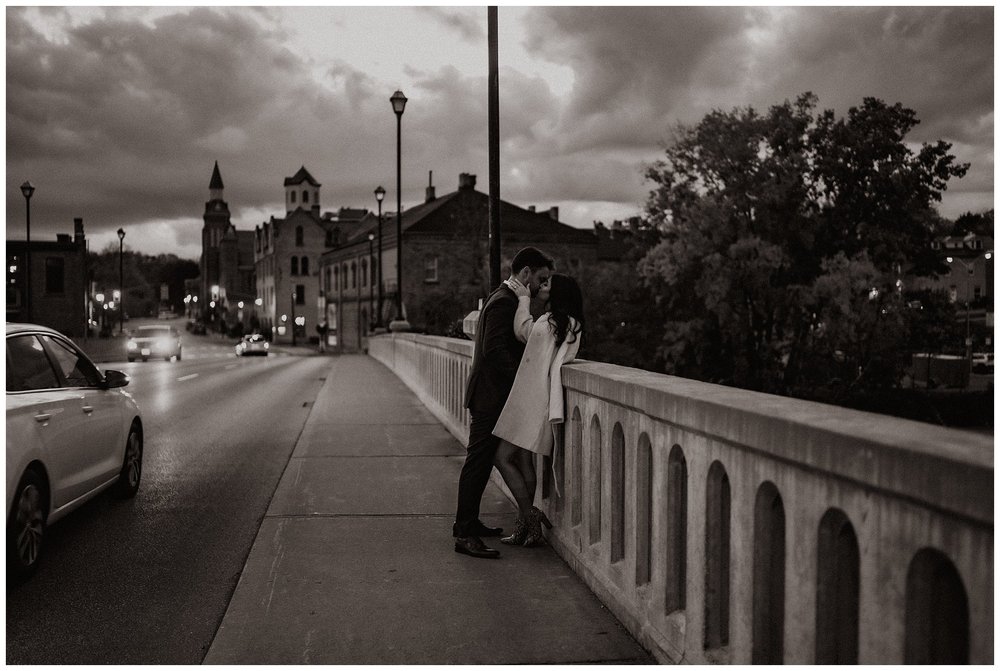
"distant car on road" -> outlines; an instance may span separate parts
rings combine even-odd
[[[235,347],[236,356],[260,355],[263,356],[268,356],[269,344],[262,334],[250,334],[243,337],[239,343]]]
[[[140,412],[132,396],[122,389],[130,380],[124,373],[112,370],[101,372],[72,341],[51,329],[33,324],[6,324],[6,490],[8,575],[21,580],[35,570],[42,555],[47,527],[109,487],[121,498],[133,497],[138,491],[142,470],[143,428]]]
[[[133,362],[138,356],[145,362],[151,357],[162,357],[168,361],[174,356],[179,362],[182,357],[182,344],[179,332],[174,326],[158,325],[145,325],[139,327],[130,335],[126,344],[126,355],[129,362]]]

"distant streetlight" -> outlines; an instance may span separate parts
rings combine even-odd
[[[375,237],[374,233],[368,233],[369,249],[369,259],[368,280],[370,292],[369,301],[369,330],[371,330],[371,325],[374,323],[371,317],[374,309],[374,290],[372,278],[374,268],[373,263],[373,241]]]
[[[296,322],[295,311],[295,305],[297,297],[297,290],[293,290],[291,293],[291,304],[292,326],[291,325],[292,333],[292,345],[295,346],[296,344],[296,330],[295,326]]]
[[[386,193],[385,189],[380,184],[374,192],[378,205],[378,243],[377,247],[378,255],[377,277],[378,287],[378,293],[377,314],[375,323],[377,328],[381,328],[382,324],[383,300],[382,253],[382,202]]]
[[[970,326],[970,307],[971,279],[974,275],[975,261],[978,256],[972,258],[972,262],[969,263],[957,257],[947,256],[946,261],[950,264],[958,262],[967,270],[966,277],[965,305],[966,319],[966,334],[965,338],[966,354],[966,358],[971,361],[971,352],[972,346]],[[991,252],[986,252],[983,256],[986,260],[990,260],[992,256]]]
[[[396,280],[396,321],[403,322],[402,298],[402,228],[401,224],[402,218],[401,193],[401,119],[408,98],[398,89],[391,97],[390,101],[397,120],[397,165],[396,176],[397,198],[396,227],[397,239]]]
[[[123,257],[123,241],[125,236],[125,232],[122,228],[118,228],[117,233],[120,243],[120,253],[119,257],[120,275],[121,300],[120,309],[120,334],[124,333],[124,305],[124,294]]]
[[[31,281],[31,267],[30,260],[31,256],[30,239],[30,200],[36,188],[29,181],[25,181],[20,188],[26,202],[26,240],[25,263],[25,298],[26,322],[32,322],[32,307],[30,283]]]

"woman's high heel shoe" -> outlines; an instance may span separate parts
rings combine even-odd
[[[509,545],[522,545],[526,540],[528,533],[528,526],[522,516],[519,513],[516,518],[512,535],[500,539],[500,542]]]
[[[543,511],[533,506],[528,515],[527,523],[528,533],[522,545],[525,547],[531,547],[544,544],[545,540],[542,530],[542,525],[549,529],[553,526]]]

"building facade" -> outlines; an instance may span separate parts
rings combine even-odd
[[[31,322],[53,328],[70,337],[84,337],[89,334],[89,321],[87,247],[82,219],[78,218],[74,221],[74,235],[58,234],[55,241],[33,240],[30,244],[31,277],[28,283],[26,256],[29,244],[23,240],[7,240],[6,247],[8,276],[6,320],[10,323],[27,321],[26,288],[30,284]]]
[[[261,331],[277,342],[304,342],[317,337],[316,327],[325,316],[325,302],[319,283],[321,254],[355,230],[368,214],[366,210],[342,208],[337,212],[321,213],[321,186],[303,166],[295,175],[284,180],[286,214],[284,218],[272,217],[254,230],[254,260],[258,318]]]
[[[433,185],[427,187],[425,201],[402,214],[402,312],[414,331],[436,333],[453,331],[462,317],[478,307],[478,300],[489,294],[489,196],[476,190],[476,176],[462,173],[457,190],[437,198]],[[320,257],[320,286],[332,342],[342,352],[362,350],[367,334],[376,326],[386,327],[397,316],[396,255],[396,214],[388,213],[381,223],[381,259],[378,253],[379,224],[377,215],[365,217]],[[502,251],[502,275],[508,274],[511,257],[523,246],[536,246],[555,258],[556,270],[574,275],[597,260],[597,238],[592,231],[583,230],[558,222],[558,207],[540,212],[501,201]],[[378,266],[382,266],[382,304],[379,308]]]

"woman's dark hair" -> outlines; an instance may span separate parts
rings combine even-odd
[[[572,337],[567,341],[575,343],[578,333],[582,332],[585,321],[583,313],[583,302],[581,289],[575,279],[567,275],[555,273],[550,276],[549,313],[548,321],[554,327],[557,347],[561,346],[568,336]],[[576,326],[571,326],[570,317],[576,320]]]

